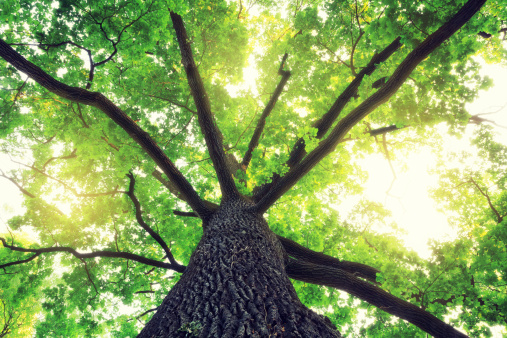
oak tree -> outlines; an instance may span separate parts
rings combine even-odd
[[[464,235],[455,242],[434,243],[434,258],[426,261],[399,243],[394,234],[377,233],[370,225],[388,220],[388,212],[380,205],[362,200],[346,220],[332,207],[360,192],[364,175],[353,159],[379,151],[389,158],[393,152],[410,152],[415,144],[431,144],[441,140],[434,126],[445,122],[450,134],[461,134],[465,124],[476,121],[464,109],[490,81],[480,76],[478,56],[490,62],[505,62],[506,1],[436,0],[409,3],[389,0],[367,1],[263,1],[63,0],[4,1],[0,10],[0,97],[0,149],[16,167],[1,170],[2,185],[15,185],[24,196],[23,212],[8,220],[8,232],[1,236],[0,336],[30,334],[32,327],[37,337],[65,336],[214,337],[256,336],[339,337],[343,335],[463,337],[488,333],[488,326],[507,325],[507,281],[505,168],[507,151],[482,127],[475,143],[490,166],[481,173],[449,168],[442,173],[442,186],[434,192],[442,206],[458,212],[455,220]],[[242,77],[249,69],[258,71],[257,83],[245,85]]]

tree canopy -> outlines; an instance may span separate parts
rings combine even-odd
[[[14,185],[23,196],[23,210],[8,220],[6,232],[0,235],[0,336],[75,337],[124,337],[137,335],[185,270],[203,234],[203,224],[224,202],[243,195],[253,203],[252,212],[262,214],[292,262],[286,270],[302,303],[328,318],[344,336],[387,337],[424,337],[434,323],[447,324],[477,338],[491,336],[491,327],[507,328],[507,147],[495,138],[494,130],[483,117],[470,115],[465,106],[494,83],[480,74],[481,62],[507,64],[507,0],[481,1],[436,0],[405,2],[389,0],[290,0],[286,1],[148,0],[5,0],[0,11],[0,118],[1,186]],[[457,240],[431,242],[432,257],[425,260],[398,239],[401,232],[384,206],[361,197],[349,213],[342,212],[339,205],[362,194],[366,174],[357,161],[376,153],[403,163],[404,156],[423,146],[432,148],[439,159],[440,184],[431,193],[460,235]],[[476,128],[469,152],[443,155],[445,133],[458,138],[466,128]],[[193,321],[180,329],[190,337],[200,329]],[[255,81],[244,80],[255,73]]]

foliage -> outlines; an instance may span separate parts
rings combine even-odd
[[[354,98],[344,108],[338,121],[378,90],[377,81],[388,79],[406,56],[459,9],[464,1],[442,0],[409,3],[390,0],[360,1],[177,1],[7,0],[0,12],[0,34],[16,51],[63,83],[103,93],[144,129],[173,161],[203,199],[219,204],[220,188],[200,130],[168,9],[184,17],[194,55],[228,154],[241,163],[258,119],[281,77],[276,73],[285,52],[289,54],[283,69],[292,75],[266,126],[247,170],[236,167],[236,184],[242,193],[252,195],[253,189],[290,170],[286,164],[293,144],[303,137],[308,152],[318,146],[317,128],[307,121],[317,121],[374,56],[400,36],[401,47],[363,79]],[[507,148],[496,142],[488,128],[479,128],[475,143],[482,166],[440,169],[442,184],[433,194],[460,232],[461,237],[453,242],[432,242],[433,257],[426,261],[399,243],[400,232],[383,206],[362,199],[347,216],[335,211],[343,201],[361,193],[366,174],[356,165],[356,159],[376,153],[401,157],[417,144],[436,146],[441,140],[434,126],[445,123],[451,135],[461,134],[470,118],[464,105],[493,84],[479,75],[479,55],[494,63],[505,63],[505,29],[507,1],[488,1],[477,15],[419,65],[393,97],[356,125],[341,143],[265,214],[272,231],[327,255],[372,266],[383,272],[377,277],[383,289],[442,318],[458,314],[451,322],[474,336],[488,336],[488,326],[506,325],[507,301],[507,192]],[[166,240],[177,262],[186,265],[202,234],[201,220],[174,215],[172,210],[191,211],[188,205],[169,191],[154,171],[158,168],[145,151],[113,121],[93,107],[61,99],[3,61],[0,70],[0,150],[11,157],[17,169],[1,171],[3,184],[16,184],[25,197],[22,212],[8,221],[9,233],[2,234],[11,245],[27,248],[70,247],[81,253],[102,250],[126,252],[162,262],[165,253],[136,221],[136,208],[127,195],[130,171],[135,175],[135,194],[141,204],[144,221]],[[179,274],[131,260],[102,257],[82,260],[68,253],[46,253],[25,264],[5,267],[0,277],[0,299],[5,313],[13,313],[12,336],[21,336],[34,331],[37,337],[134,336],[178,279]],[[354,336],[387,337],[423,336],[421,330],[334,289],[295,281],[295,288],[303,303],[326,314],[342,333]],[[32,255],[1,248],[0,264],[27,259]],[[255,84],[245,85],[248,67],[257,69]],[[394,125],[398,131],[376,135],[371,131]],[[200,327],[193,322],[181,328],[191,336]],[[385,149],[385,138],[392,140]],[[485,39],[479,32],[492,35]]]

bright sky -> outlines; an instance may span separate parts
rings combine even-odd
[[[7,220],[16,215],[21,214],[22,195],[17,187],[12,183],[3,177],[0,177],[0,234],[7,232]],[[0,152],[0,169],[8,176],[7,172],[12,169],[17,168],[10,160],[8,156]]]
[[[429,238],[442,239],[451,239],[455,237],[456,231],[449,227],[444,215],[436,211],[435,203],[428,195],[428,188],[434,186],[437,181],[437,176],[428,174],[428,169],[435,167],[435,159],[427,149],[419,149],[406,159],[409,169],[404,172],[394,164],[397,176],[388,195],[386,193],[391,184],[393,176],[387,160],[381,155],[371,156],[361,162],[365,170],[369,171],[369,179],[365,186],[365,198],[382,203],[393,212],[393,217],[399,226],[407,230],[407,234],[402,237],[406,245],[414,249],[423,257],[428,257],[430,253],[427,245]],[[485,113],[497,110],[506,104],[507,100],[505,93],[507,89],[507,69],[499,66],[485,65],[483,73],[494,78],[495,86],[487,92],[482,92],[477,100],[468,107],[471,114]],[[0,176],[0,233],[7,232],[6,223],[8,219],[17,214],[21,213],[22,196],[16,186],[4,178]],[[485,118],[492,119],[500,125],[507,126],[507,106],[493,115],[486,115]],[[456,150],[456,147],[463,148],[467,146],[468,142],[466,137],[459,141],[449,139],[445,146],[448,151]],[[17,167],[9,159],[7,155],[0,153],[0,169],[6,171]],[[245,82],[250,85],[255,81],[255,69],[251,67],[245,70]],[[501,128],[497,128],[501,140],[507,145],[507,132]]]
[[[397,177],[392,183],[393,175],[387,160],[382,155],[371,156],[360,162],[369,174],[369,178],[365,185],[365,198],[382,203],[391,210],[396,223],[408,232],[402,238],[406,245],[414,250],[421,256],[425,258],[429,257],[428,241],[432,238],[442,240],[452,240],[456,235],[455,229],[450,228],[444,215],[438,212],[435,203],[428,195],[428,189],[437,183],[437,176],[428,174],[428,169],[435,168],[436,164],[434,157],[428,149],[422,148],[415,151],[405,159],[409,170],[403,171],[394,164]],[[477,100],[468,106],[468,111],[473,115],[496,111],[495,114],[481,116],[494,121],[500,126],[507,126],[507,68],[496,65],[483,65],[482,75],[487,75],[494,79],[494,87],[486,92],[481,92]],[[4,178],[0,176],[0,234],[7,232],[7,219],[22,213],[22,195],[16,186]],[[244,74],[245,86],[255,90],[254,84],[257,76],[254,63],[252,58],[249,67],[245,69]],[[460,141],[450,139],[445,144],[446,151],[451,151],[466,148],[468,144],[467,136]],[[12,163],[7,155],[0,153],[0,169],[7,173],[10,169],[14,169],[18,166]],[[498,138],[502,143],[507,144],[507,129],[496,127]],[[236,88],[228,85],[229,92],[234,93]],[[471,128],[467,128],[467,134],[471,134]]]
[[[399,226],[407,230],[408,234],[402,237],[406,245],[412,248],[425,258],[429,257],[430,252],[427,245],[429,239],[451,239],[456,237],[455,229],[450,228],[444,215],[436,211],[436,204],[428,195],[428,189],[437,184],[438,176],[428,174],[428,169],[435,168],[436,164],[434,156],[428,150],[423,148],[413,152],[406,160],[408,165],[408,170],[404,172],[394,164],[397,177],[387,197],[386,193],[392,181],[393,176],[388,162],[383,156],[371,157],[363,161],[364,167],[369,173],[369,179],[366,185],[365,193],[369,199],[383,203],[393,213],[393,217]],[[486,92],[481,92],[477,100],[468,106],[469,113],[473,115],[496,111],[503,106],[505,107],[494,114],[481,116],[494,121],[501,126],[507,126],[507,74],[507,69],[496,65],[485,65],[482,73],[494,79],[494,87]],[[469,147],[468,136],[472,134],[473,126],[469,126],[465,136],[460,140],[448,138],[444,145],[446,151],[455,151]],[[507,130],[496,126],[499,141],[507,145]]]
[[[435,160],[430,152],[426,149],[418,149],[406,159],[408,164],[408,170],[404,172],[394,164],[397,177],[388,196],[386,192],[391,184],[393,176],[387,160],[382,156],[371,156],[361,162],[365,170],[369,171],[369,179],[365,186],[365,198],[383,203],[392,212],[394,220],[403,228],[409,232],[403,237],[406,245],[414,249],[423,257],[428,257],[429,253],[427,245],[429,238],[442,239],[453,239],[456,232],[448,226],[445,216],[436,211],[435,203],[428,195],[428,188],[434,186],[437,181],[437,176],[428,174],[427,170],[435,167]],[[495,86],[487,92],[481,92],[478,99],[468,107],[471,114],[485,113],[497,110],[507,103],[507,69],[496,65],[484,65],[483,74],[488,75],[494,79]],[[22,196],[16,186],[4,178],[0,176],[0,233],[6,232],[6,223],[8,219],[21,212]],[[507,106],[493,115],[486,115],[482,117],[493,120],[500,125],[507,126]],[[466,137],[459,141],[449,139],[445,146],[448,151],[456,150],[456,147],[463,148],[468,145]],[[244,71],[245,84],[250,87],[256,79],[255,67],[251,66]],[[7,155],[0,153],[0,169],[6,171],[17,167],[9,159]],[[507,145],[507,133],[505,129],[497,128],[500,140]],[[472,131],[469,127],[467,132]]]

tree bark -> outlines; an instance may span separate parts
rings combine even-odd
[[[206,223],[204,234],[187,267],[179,282],[172,288],[154,316],[137,337],[257,337],[280,336],[303,337],[337,337],[341,336],[328,319],[315,313],[303,305],[299,300],[285,270],[287,258],[279,241],[261,216],[248,211],[252,206],[251,202],[239,199],[235,199],[223,204],[220,208]]]
[[[222,194],[222,199],[233,198],[239,196],[233,177],[226,163],[226,155],[223,148],[221,131],[220,133],[215,119],[211,110],[211,105],[200,74],[194,60],[192,50],[183,21],[181,16],[171,11],[170,16],[176,33],[181,55],[181,60],[187,76],[187,80],[197,109],[198,121],[202,133],[205,139],[207,148],[215,170]]]
[[[392,295],[372,284],[357,278],[353,275],[341,269],[329,266],[320,265],[298,260],[291,260],[287,267],[287,272],[291,278],[302,281],[314,284],[327,286],[342,290],[379,308],[386,312],[394,315],[413,324],[436,338],[467,338],[468,336],[428,312],[417,306]]]

